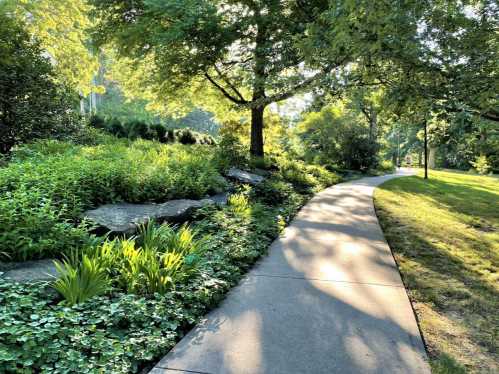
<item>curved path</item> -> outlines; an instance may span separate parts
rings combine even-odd
[[[152,369],[151,374],[168,373],[300,374],[363,373],[430,373],[425,350],[412,309],[395,263],[377,220],[372,200],[374,188],[386,180],[410,173],[401,171],[396,175],[362,179],[334,186],[316,195],[300,212],[281,237],[272,244],[269,254],[228,295],[220,307],[207,315],[206,320],[191,331]]]

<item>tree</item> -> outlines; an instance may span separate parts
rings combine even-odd
[[[74,97],[71,91],[54,81],[55,75],[51,64],[46,57],[42,56],[43,51],[18,22],[0,7],[0,153],[5,154],[9,152],[14,145],[33,139],[64,133],[74,130],[78,123],[73,109],[75,104]]]
[[[13,12],[23,23],[27,32],[39,41],[41,47],[50,58],[54,65],[54,69],[57,74],[57,79],[85,96],[96,90],[93,79],[99,68],[98,54],[92,53],[88,29],[92,24],[88,14],[89,6],[85,0],[6,0]]]
[[[370,125],[359,108],[349,106],[350,102],[335,101],[335,103],[325,106],[318,112],[312,112],[305,114],[303,119],[297,126],[295,131],[305,145],[303,157],[309,161],[332,166],[364,171],[377,166],[377,160],[378,144],[370,139]]]
[[[499,40],[496,35],[499,24],[499,9],[496,2],[487,0],[470,1],[446,1],[433,0],[425,2],[418,23],[417,42],[408,49],[409,53],[402,51],[391,54],[388,64],[377,64],[374,74],[382,79],[384,84],[390,88],[394,97],[402,101],[418,97],[430,102],[433,110],[443,110],[454,113],[465,112],[493,121],[499,122],[499,98],[497,93],[499,89]]]
[[[256,0],[172,0],[164,1],[92,0],[99,22],[95,38],[99,44],[113,43],[122,55],[138,65],[144,60],[151,64],[147,69],[156,85],[155,94],[165,100],[177,94],[188,85],[208,84],[219,94],[239,108],[251,110],[251,153],[256,156],[263,156],[263,128],[264,110],[271,103],[287,99],[300,92],[307,91],[326,77],[333,82],[342,82],[342,70],[364,54],[375,54],[385,47],[392,48],[401,41],[389,36],[398,30],[401,35],[414,34],[417,27],[413,13],[405,11],[397,1],[375,2],[365,0],[340,2],[323,0],[302,1]],[[415,2],[406,2],[410,7],[415,8]],[[152,79],[145,78],[148,86]]]

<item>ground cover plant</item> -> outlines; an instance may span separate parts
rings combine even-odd
[[[431,171],[429,180],[425,181],[419,176],[391,180],[379,187],[375,193],[376,210],[386,237],[394,253],[405,284],[419,320],[421,329],[428,347],[434,373],[484,373],[497,371],[499,359],[498,331],[499,323],[497,311],[499,307],[499,211],[499,184],[496,178],[446,171]]]
[[[137,372],[146,368],[170,349],[196,322],[206,311],[217,305],[224,293],[238,282],[241,277],[268,248],[272,241],[311,195],[311,190],[305,194],[302,186],[298,189],[277,173],[258,187],[239,186],[230,198],[227,207],[206,207],[198,211],[190,224],[178,227],[149,224],[142,227],[136,237],[110,240],[101,239],[92,245],[68,255],[67,259],[59,264],[62,276],[58,281],[33,284],[12,284],[0,279],[0,371],[13,372]]]
[[[179,144],[166,145],[144,140],[130,141],[111,138],[108,143],[91,146],[76,145],[70,142],[46,141],[22,147],[15,152],[7,166],[0,168],[0,251],[11,260],[22,260],[49,257],[83,246],[93,239],[88,234],[88,223],[81,220],[82,211],[102,204],[123,201],[135,203],[150,201],[161,202],[176,198],[187,198],[198,199],[219,191],[225,187],[214,161],[214,150],[198,145],[186,146]]]

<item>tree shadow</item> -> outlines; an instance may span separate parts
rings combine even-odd
[[[264,258],[228,295],[219,308],[209,313],[204,321],[188,333],[184,339],[156,366],[154,373],[177,371],[201,373],[274,373],[278,374],[307,373],[429,373],[424,346],[408,299],[393,259],[377,222],[371,198],[374,183],[361,181],[360,190],[352,191],[348,188],[325,191],[312,199],[299,213],[281,237],[272,245],[269,257]],[[361,259],[391,274],[389,285],[366,282],[366,270],[361,266],[349,266],[348,262],[341,265],[348,278],[314,279],[307,262],[311,258],[318,258],[320,264],[341,264],[346,255],[353,258],[353,264]],[[290,253],[305,266],[297,267]],[[269,265],[279,265],[269,272],[264,268]],[[345,248],[345,243],[352,243],[352,247]]]

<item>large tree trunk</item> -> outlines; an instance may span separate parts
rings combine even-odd
[[[258,104],[258,101],[265,97],[265,93],[266,73],[265,69],[267,61],[266,50],[267,37],[266,34],[266,24],[260,17],[260,9],[256,9],[257,15],[257,32],[255,40],[254,61],[253,74],[254,72],[253,91],[253,96],[252,98],[254,105],[251,110],[251,143],[250,152],[252,156],[260,157],[264,157],[263,130],[263,116],[265,108],[265,105]]]
[[[264,155],[263,132],[263,116],[265,107],[261,106],[260,107],[252,108],[251,113],[251,141],[250,152],[252,156],[263,157]]]

